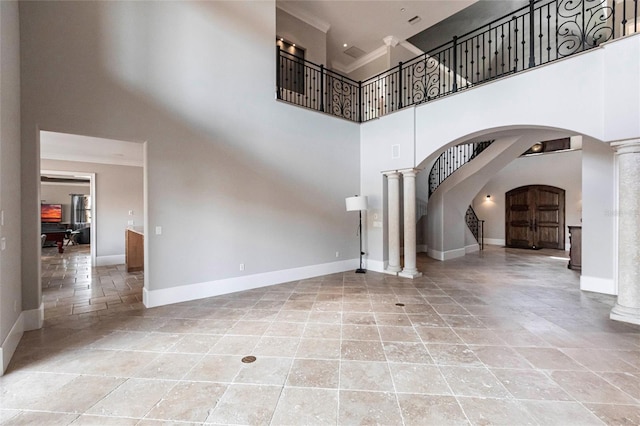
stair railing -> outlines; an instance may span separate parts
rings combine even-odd
[[[479,244],[480,251],[484,249],[484,220],[480,220],[474,210],[472,206],[470,205],[467,210],[465,216],[465,220],[468,227]]]
[[[478,142],[457,145],[452,147],[442,153],[434,163],[429,174],[429,198],[444,180],[465,164],[472,160],[494,142],[494,140]]]

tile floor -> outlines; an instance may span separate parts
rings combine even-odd
[[[556,251],[520,251],[489,247],[485,252],[442,263],[420,256],[418,264],[426,276],[412,281],[370,272],[336,274],[208,299],[149,309],[137,303],[98,301],[104,309],[88,312],[74,309],[122,291],[138,297],[140,275],[130,276],[115,268],[89,270],[86,262],[59,262],[45,291],[48,312],[45,329],[25,333],[6,375],[0,378],[0,424],[85,424],[108,425],[202,424],[345,425],[351,424],[420,425],[495,424],[518,425],[640,425],[640,328],[607,319],[615,298],[578,291],[578,273],[568,270]],[[78,271],[84,281],[72,283],[64,267]],[[72,305],[55,296],[57,291],[67,291]],[[241,363],[246,354],[258,357],[254,363]]]

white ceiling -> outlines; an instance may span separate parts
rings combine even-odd
[[[40,135],[41,153],[41,159],[62,160],[84,162],[143,167],[143,144],[139,143],[69,134],[41,131]]]
[[[384,1],[356,0],[343,1],[339,0],[311,0],[307,1],[293,0],[276,0],[277,7],[322,30],[327,32],[327,66],[343,72],[356,60],[342,52],[354,45],[369,54],[385,45],[383,39],[391,35],[401,42],[474,3],[479,0],[423,0],[419,1],[391,0]],[[415,16],[422,18],[418,23],[411,25],[407,21]],[[349,46],[343,47],[345,43]]]

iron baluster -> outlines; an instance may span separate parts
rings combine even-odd
[[[320,64],[320,103],[319,111],[324,112],[324,78],[325,74],[324,69],[324,65]]]
[[[535,47],[534,43],[535,35],[535,19],[534,6],[535,0],[529,0],[529,54],[530,52],[529,61],[529,68],[535,67]],[[524,18],[523,23],[524,25]]]
[[[280,53],[280,49],[279,45],[276,45],[276,65],[277,63],[276,72],[276,78],[277,86],[276,97],[277,99],[281,99],[281,73],[282,59]]]
[[[399,62],[398,79],[398,86],[397,91],[399,92],[398,101],[398,109],[400,109],[403,107],[402,96],[402,72],[403,68],[402,65],[403,65],[402,61]]]

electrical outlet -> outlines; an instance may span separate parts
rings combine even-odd
[[[239,270],[242,271],[246,270],[245,269],[245,264],[241,263],[239,266]]]
[[[134,211],[133,210],[129,210],[128,213],[129,216],[133,216],[134,215]]]
[[[162,233],[162,227],[160,226],[156,226],[155,229],[155,234],[157,235],[161,235]]]

